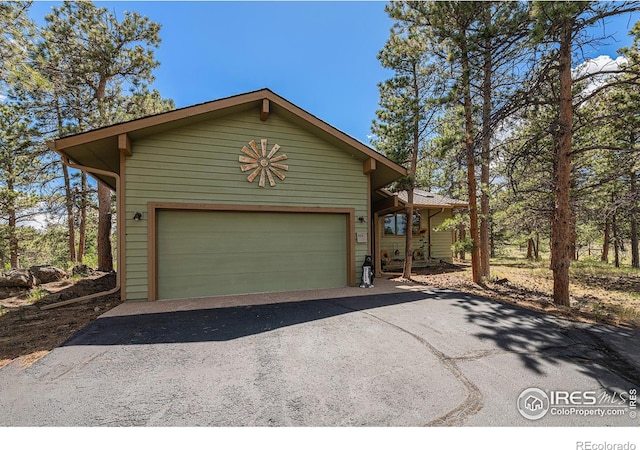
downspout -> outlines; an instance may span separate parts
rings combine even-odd
[[[432,233],[431,226],[431,218],[436,216],[444,212],[445,208],[441,208],[441,210],[437,212],[432,215],[428,215],[427,219],[428,233],[428,240],[429,244],[428,249],[428,258],[430,261],[432,254],[432,240],[431,231]]]
[[[116,278],[116,286],[108,291],[104,291],[72,299],[43,306],[40,310],[47,310],[83,301],[116,293],[121,289],[121,273],[123,265],[122,257],[123,239],[121,231],[122,229],[121,225],[124,218],[120,212],[119,208],[120,198],[120,176],[116,173],[99,169],[92,168],[71,163],[66,155],[56,151],[51,145],[49,147],[61,155],[63,163],[70,168],[77,169],[93,175],[104,175],[114,178],[116,182],[116,206],[117,218],[116,225],[118,234],[117,239],[118,250]]]

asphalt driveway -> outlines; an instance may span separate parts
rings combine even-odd
[[[453,291],[434,290],[416,285],[398,285],[379,279],[375,289],[327,290],[315,300],[298,301],[295,293],[248,296],[241,302],[215,298],[207,302],[160,302],[138,305],[124,304],[109,312],[26,370],[15,362],[0,370],[0,426],[307,426],[540,425],[637,426],[640,422],[627,396],[640,386],[640,355],[637,332],[570,322]],[[553,412],[554,396],[544,417],[536,421],[525,418],[517,408],[519,395],[528,388],[538,388],[546,393],[579,392]],[[596,395],[597,405],[589,403]]]

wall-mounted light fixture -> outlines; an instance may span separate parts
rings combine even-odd
[[[359,222],[362,223],[366,223],[366,217],[362,216],[359,216],[358,219]]]
[[[134,217],[133,215],[133,220],[138,221],[142,220],[142,213],[138,212],[135,212]]]

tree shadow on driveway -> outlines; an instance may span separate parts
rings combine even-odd
[[[226,307],[107,317],[97,319],[88,326],[63,344],[63,346],[84,345],[129,345],[220,341],[227,341],[295,325],[351,313],[355,311],[424,300],[428,298],[424,293],[410,292],[397,294],[383,294],[361,297],[350,297],[244,306]]]
[[[535,374],[544,374],[545,363],[557,364],[561,361],[567,361],[577,366],[582,373],[598,380],[604,386],[619,386],[629,383],[640,387],[640,371],[626,356],[608,342],[614,338],[618,341],[638,342],[638,334],[634,331],[573,322],[469,294],[446,290],[426,289],[417,291],[260,305],[227,307],[98,318],[66,342],[62,346],[125,345],[227,341],[305,323],[357,312],[398,305],[409,305],[422,302],[415,312],[415,317],[426,322],[435,318],[441,323],[451,322],[453,328],[468,329],[467,334],[485,342],[492,341],[498,349],[515,354],[527,370]],[[431,302],[444,302],[453,308],[435,308],[430,307]],[[459,308],[463,310],[462,316],[454,311]],[[402,329],[403,324],[396,322],[395,326]],[[459,327],[466,322],[472,327]],[[403,330],[411,334],[416,331]]]
[[[562,360],[576,365],[580,372],[599,381],[602,386],[608,389],[614,388],[626,391],[640,386],[640,353],[637,346],[640,336],[636,330],[618,328],[572,321],[479,297],[467,294],[462,298],[451,298],[453,306],[464,310],[466,320],[477,330],[472,334],[479,339],[492,341],[502,350],[516,354],[524,366],[533,373],[544,375],[544,363],[556,365]]]

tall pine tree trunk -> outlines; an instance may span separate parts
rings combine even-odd
[[[97,243],[98,245],[98,271],[109,272],[113,270],[113,263],[111,243],[111,192],[109,188],[101,182],[98,182],[98,206],[99,212],[98,235]]]
[[[466,231],[465,224],[463,221],[463,212],[461,211],[459,215],[459,222],[457,226],[457,230],[455,232],[456,242],[463,243],[466,239]],[[464,151],[457,152],[458,156],[456,157],[457,171],[460,172],[462,171],[464,166],[463,155]],[[458,248],[458,252],[454,256],[458,258],[459,260],[464,261],[466,260],[466,253],[464,248],[461,244]],[[462,192],[463,188],[463,184],[462,181],[456,181],[455,185],[456,187],[455,192]]]
[[[491,49],[491,37],[488,33],[485,43],[483,72],[484,76],[482,87],[483,95],[482,120],[481,179],[481,196],[480,205],[481,209],[479,242],[480,246],[480,263],[481,275],[486,279],[490,279],[490,247],[489,243],[490,200],[489,196],[490,176],[491,114],[492,104],[491,105],[492,95],[492,69],[493,63]],[[484,8],[484,24],[487,28],[491,28],[491,7],[487,4]]]
[[[603,233],[603,243],[601,257],[601,262],[609,262],[608,254],[609,256],[610,238],[610,222],[607,218],[605,222],[605,227]]]
[[[533,238],[529,238],[527,242],[527,252],[526,259],[532,260],[534,257],[534,247]]]
[[[413,238],[413,207],[415,183],[419,146],[420,132],[419,128],[420,110],[419,97],[420,95],[418,83],[418,68],[414,61],[412,68],[413,82],[412,88],[415,101],[413,131],[412,129],[413,138],[410,164],[409,171],[409,185],[407,195],[407,206],[406,211],[407,223],[405,239],[405,260],[403,270],[403,278],[407,279],[411,279],[413,254],[412,242]]]
[[[637,197],[638,195],[636,183],[637,183],[637,174],[633,169],[630,175],[630,187],[632,203],[632,207],[630,213],[630,222],[631,244],[631,264],[633,268],[640,268],[640,264],[638,226],[638,201]]]
[[[69,251],[69,259],[74,263],[78,261],[76,254],[76,230],[73,212],[73,192],[71,189],[71,177],[69,177],[69,169],[66,164],[62,160],[62,177],[64,181],[64,196],[65,206],[67,210],[67,234],[69,239],[68,243]],[[62,112],[60,109],[60,99],[56,93],[55,100],[55,104],[56,116],[58,124],[58,135],[62,135],[64,129],[62,117]]]
[[[11,268],[14,269],[20,268],[19,259],[19,249],[18,240],[16,232],[16,225],[17,221],[15,208],[11,207],[8,211],[8,228],[9,240],[10,260]]]
[[[78,261],[82,263],[85,251],[86,245],[87,212],[87,201],[88,189],[87,178],[86,173],[82,172],[81,175],[81,191],[80,212],[79,233],[78,248],[77,255]]]
[[[112,220],[111,211],[111,191],[107,186],[99,182],[98,185],[98,219],[97,242],[98,264],[98,271],[113,271],[113,259],[111,241],[111,224]],[[109,75],[103,73],[99,80],[96,92],[94,92],[94,97],[98,102],[97,104],[101,125],[107,124],[104,100]]]
[[[553,178],[555,202],[552,221],[552,234],[551,265],[553,273],[554,287],[554,302],[559,305],[570,306],[569,285],[569,271],[571,259],[571,203],[570,199],[571,173],[572,122],[573,116],[571,66],[571,49],[573,21],[568,20],[562,24],[558,60],[559,65],[560,93],[558,128],[554,144],[555,153]]]
[[[468,194],[469,198],[470,233],[472,244],[471,254],[472,268],[472,281],[479,284],[482,280],[480,264],[477,203],[475,171],[475,151],[473,133],[472,103],[471,98],[469,56],[465,40],[461,44],[462,86],[464,93],[465,144],[467,171]]]
[[[413,207],[413,189],[407,192],[408,196],[408,205],[411,205],[406,208],[407,222],[406,232],[405,239],[405,259],[403,269],[403,278],[407,279],[407,280],[411,279],[413,254],[412,249],[412,220],[414,208]]]
[[[17,235],[17,228],[16,226],[17,222],[15,206],[13,198],[14,189],[12,180],[8,180],[7,189],[9,192],[9,200],[10,204],[8,210],[8,234],[11,268],[14,269],[20,268],[19,259],[19,247]]]
[[[62,166],[65,194],[65,203],[67,215],[68,243],[70,261],[75,263],[77,261],[77,257],[75,247],[75,231],[74,202],[73,193],[71,185],[68,167],[64,164],[63,160]],[[57,120],[58,132],[59,135],[63,133],[63,121],[58,94],[55,97],[55,107]]]
[[[63,162],[62,166],[65,194],[65,204],[67,215],[68,241],[69,255],[71,262],[77,262],[77,256],[75,248],[75,226],[74,207],[73,209],[74,201],[68,168]]]
[[[458,226],[458,238],[459,242],[464,242],[466,239],[466,229],[464,224],[460,223]],[[459,252],[458,257],[461,261],[465,261],[466,259],[466,253],[464,247],[461,245],[459,248]]]
[[[19,260],[19,245],[17,235],[17,221],[15,205],[15,185],[14,187],[13,168],[11,162],[9,162],[10,170],[7,171],[8,175],[6,183],[8,205],[8,236],[11,268],[16,269],[20,267]]]
[[[616,213],[614,213],[612,217],[612,231],[613,235],[614,253],[614,265],[616,268],[620,268],[620,254],[619,256],[620,248],[620,240],[618,234],[618,230]]]

